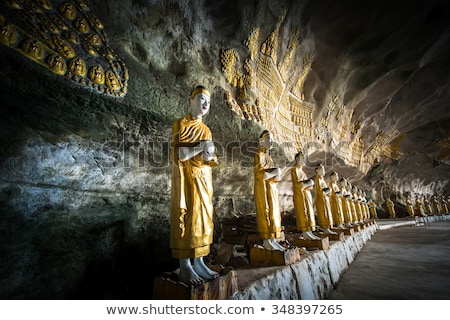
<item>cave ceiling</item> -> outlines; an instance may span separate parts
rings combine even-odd
[[[289,163],[297,151],[302,150],[308,155],[310,174],[319,161],[352,181],[364,181],[365,187],[381,183],[389,185],[390,190],[427,195],[448,193],[450,154],[450,5],[448,1],[256,1],[117,1],[37,1],[13,0],[2,3],[2,53],[39,64],[43,73],[67,83],[93,91],[97,97],[138,110],[149,110],[165,119],[164,126],[183,114],[186,94],[199,82],[211,89],[213,107],[207,121],[218,140],[225,144],[233,139],[257,141],[256,132],[267,129],[272,132],[280,150]],[[54,46],[51,52],[59,53],[63,69],[53,60],[31,54],[23,43],[6,37],[8,22],[16,27],[17,36],[21,40],[31,36],[45,43],[45,33],[50,42],[68,40],[68,31],[73,31],[87,41],[87,45],[73,42],[74,54]],[[50,37],[51,30],[38,29],[45,21],[45,14],[56,22],[58,14],[66,23],[83,17],[95,32],[84,31],[73,24],[66,28],[55,23],[61,30]],[[65,3],[72,4],[79,16],[71,17],[58,8]],[[81,72],[73,63],[74,55],[81,55],[86,65]],[[19,19],[30,17],[35,29]],[[39,12],[28,9],[31,4],[39,8]],[[98,65],[103,78],[97,79]],[[243,127],[254,128],[244,132]],[[133,117],[139,112],[126,115]]]

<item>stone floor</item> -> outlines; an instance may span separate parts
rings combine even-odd
[[[327,300],[433,300],[450,299],[450,221],[437,219],[426,225],[415,226],[415,222],[407,219],[376,220],[380,228],[356,256],[354,261],[342,275],[340,279],[328,296]]]

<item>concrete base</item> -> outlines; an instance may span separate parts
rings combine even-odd
[[[180,282],[173,281],[172,279],[164,277],[155,278],[154,283],[153,299],[158,300],[223,300],[237,292],[238,288],[237,277],[236,272],[233,270],[225,275],[211,281],[207,282],[200,286],[193,288],[186,285]]]
[[[253,265],[262,265],[275,266],[288,265],[297,262],[300,258],[300,253],[299,248],[290,248],[285,251],[269,250],[255,246],[250,249],[250,263]]]
[[[339,233],[344,233],[344,235],[354,235],[355,231],[354,232],[354,228],[331,228],[332,231]]]
[[[315,240],[297,239],[293,241],[292,240],[292,245],[298,247],[304,247],[308,249],[316,248],[319,249],[324,250],[328,250],[329,248],[329,239],[328,237],[324,237],[319,240]]]
[[[378,229],[377,223],[367,227],[351,236],[345,236],[343,241],[331,242],[328,250],[318,250],[309,252],[301,256],[300,260],[288,266],[259,268],[236,269],[239,290],[229,298],[236,300],[314,300],[325,298],[339,280],[341,275],[349,266],[353,261],[357,253],[362,249],[364,245]]]
[[[336,234],[332,234],[320,232],[313,232],[313,234],[321,238],[323,238],[327,237],[332,241],[341,241],[345,240],[345,236],[344,232],[336,232]]]

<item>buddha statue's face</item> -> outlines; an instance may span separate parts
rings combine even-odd
[[[191,115],[195,118],[200,118],[208,113],[208,112],[210,108],[210,96],[204,93],[200,92],[195,95],[193,99],[190,99],[190,111]]]
[[[269,133],[267,134],[265,134],[260,138],[259,143],[260,147],[262,147],[266,149],[270,149],[273,147],[273,143],[274,143],[272,135]]]
[[[334,173],[330,175],[330,177],[331,181],[335,182],[338,181],[338,174],[336,173]]]
[[[325,167],[323,166],[319,166],[316,170],[317,174],[320,176],[324,176],[325,174]]]
[[[298,166],[302,166],[306,164],[305,163],[304,155],[300,153],[300,155],[299,153],[296,157],[296,163]]]

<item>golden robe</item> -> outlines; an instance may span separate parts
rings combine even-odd
[[[414,208],[412,203],[409,199],[408,201],[407,199],[406,204],[407,211],[410,217],[413,217],[415,215],[414,212]]]
[[[170,246],[173,257],[179,259],[204,257],[210,253],[210,245],[213,241],[213,207],[212,198],[213,194],[211,166],[198,155],[186,161],[179,160],[178,153],[180,146],[195,146],[189,144],[203,140],[212,140],[211,130],[199,119],[194,119],[189,115],[175,122],[173,128],[172,155],[172,178],[171,201],[170,234]]]
[[[328,188],[324,178],[319,175],[316,175],[315,182],[315,194],[318,223],[319,226],[325,229],[331,228],[333,225],[333,219],[332,215],[331,210],[329,195],[324,193],[323,189]]]
[[[305,186],[304,181],[308,179],[306,175],[302,169],[294,167],[291,171],[291,175],[293,187],[293,199],[296,218],[297,229],[303,232],[308,231],[316,231],[316,225],[314,213],[314,208],[313,201],[311,193],[312,186]]]
[[[394,204],[392,200],[386,200],[386,204],[389,214],[391,218],[395,218],[396,217],[396,213],[394,208]]]
[[[264,176],[266,170],[274,167],[273,161],[269,154],[260,149],[259,149],[254,158],[254,197],[256,212],[257,229],[259,236],[263,239],[279,238],[281,235],[281,215],[279,205],[277,182],[271,179],[265,181]]]
[[[376,204],[372,201],[374,200],[370,200],[368,204],[370,212],[371,217],[373,218],[377,218]]]
[[[443,213],[448,214],[449,212],[447,201],[445,199],[441,199],[441,206]]]
[[[430,201],[426,199],[424,200],[426,212],[428,214],[433,214],[433,209],[432,211],[431,203],[429,202]]]
[[[416,210],[419,215],[425,215],[425,211],[424,210],[423,205],[420,201],[420,200],[417,199],[416,202]]]
[[[330,201],[332,214],[334,223],[337,225],[343,224],[344,222],[344,216],[342,206],[342,201],[340,195],[340,190],[336,182],[330,182],[329,188],[331,189],[331,197]]]
[[[353,222],[353,216],[350,206],[349,208],[348,194],[344,188],[341,191],[340,197],[341,199],[342,209],[344,220],[345,223],[348,224]]]

